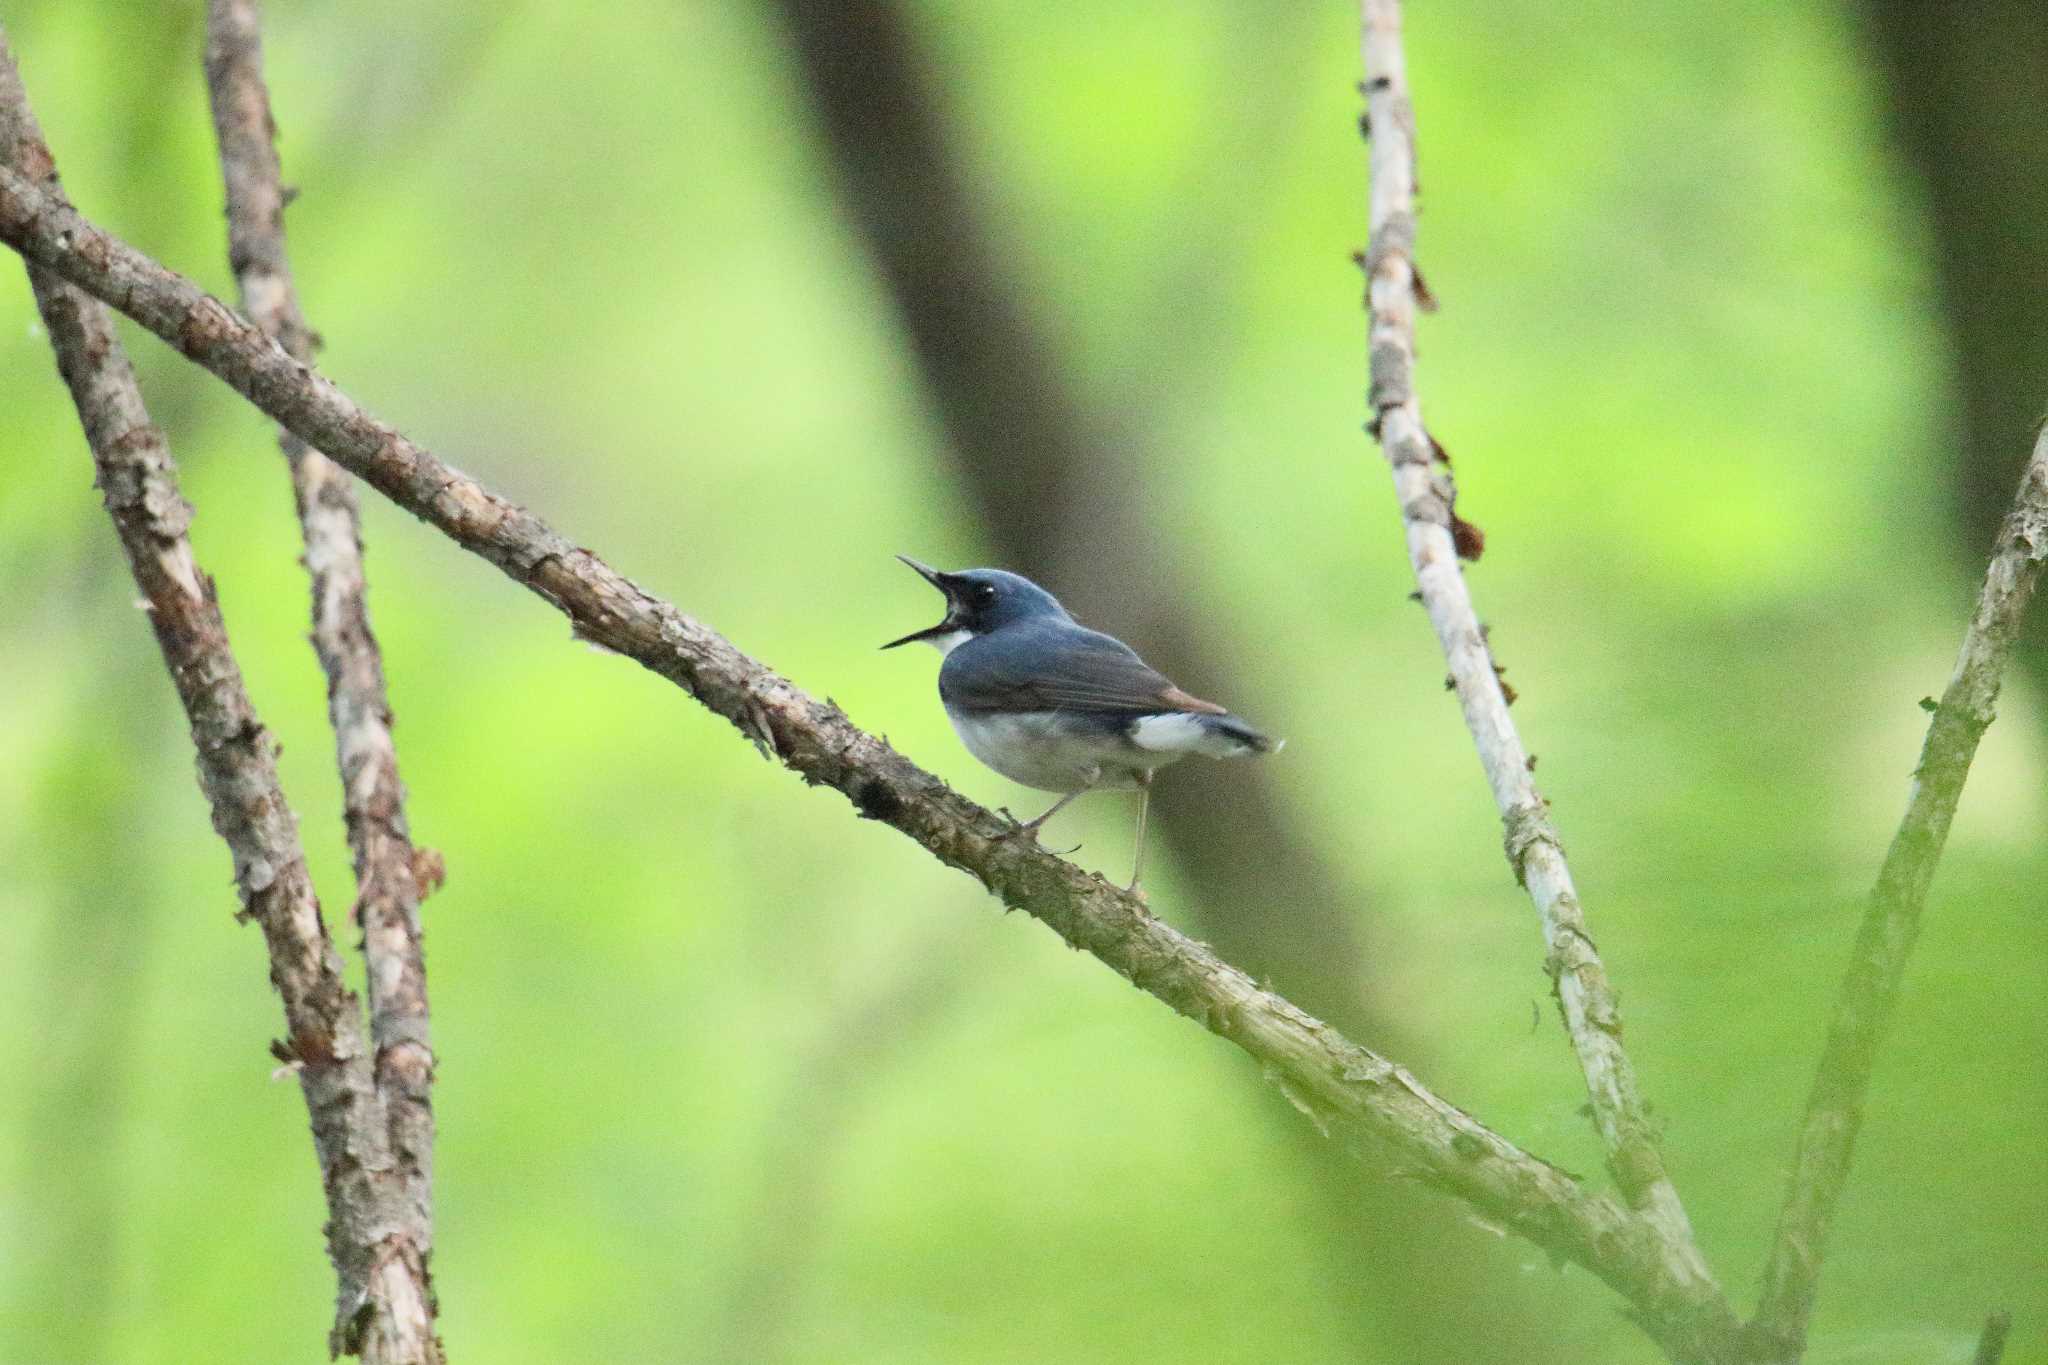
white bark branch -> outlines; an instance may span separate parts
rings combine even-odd
[[[1406,82],[1399,0],[1363,0],[1363,51],[1371,169],[1370,246],[1364,264],[1369,276],[1371,395],[1376,433],[1391,470],[1420,596],[1441,644],[1463,713],[1504,823],[1507,860],[1539,912],[1549,974],[1582,1071],[1610,1169],[1629,1203],[1652,1221],[1699,1280],[1713,1282],[1675,1188],[1667,1174],[1623,1039],[1618,1002],[1588,929],[1556,829],[1538,790],[1458,562],[1458,535],[1470,533],[1456,518],[1450,468],[1425,428],[1413,380],[1419,279],[1414,263],[1416,171],[1414,117]]]

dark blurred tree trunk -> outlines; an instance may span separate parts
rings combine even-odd
[[[2048,4],[2040,0],[1862,0],[1866,34],[1881,67],[1892,130],[1923,191],[1954,363],[1959,432],[1946,446],[1956,466],[1957,509],[1962,523],[1958,562],[1975,570],[2008,507],[2035,427],[2048,411]],[[2030,631],[2021,654],[2037,685],[2048,686],[2048,639],[2038,625]]]
[[[1150,412],[1112,424],[1085,410],[1029,308],[1029,289],[1004,254],[950,148],[939,96],[903,14],[885,0],[777,0],[837,176],[842,205],[888,288],[921,369],[959,477],[1000,563],[1051,585],[1082,620],[1112,630],[1189,688],[1259,714],[1213,632],[1205,631],[1174,577],[1175,560],[1148,516],[1142,449]],[[1356,926],[1373,893],[1346,881],[1288,818],[1266,768],[1246,764],[1218,774],[1168,774],[1154,793],[1159,830],[1181,873],[1195,929],[1229,959],[1355,1035],[1420,1063],[1428,1048],[1378,1001]],[[1505,1268],[1505,1253],[1413,1189],[1367,1181],[1291,1113],[1276,1118],[1299,1151],[1325,1217],[1331,1291],[1355,1317],[1362,1352],[1392,1359],[1551,1359],[1545,1337],[1557,1330]],[[1157,325],[1175,341],[1210,323],[1198,301],[1217,314],[1215,229],[1205,219],[1159,258],[1184,263],[1187,288],[1160,291],[1175,306]],[[1271,73],[1259,81],[1234,64],[1227,84],[1258,102],[1287,89],[1293,28],[1267,16],[1234,55]],[[1220,175],[1267,151],[1224,130],[1230,145],[1203,165]],[[1474,1334],[1451,1306],[1490,1303],[1488,1332]],[[1256,216],[1233,196],[1232,225],[1247,231]]]

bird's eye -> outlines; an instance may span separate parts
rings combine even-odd
[[[972,600],[977,607],[986,607],[994,604],[997,596],[997,592],[993,585],[983,584],[976,587]]]

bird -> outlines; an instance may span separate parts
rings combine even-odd
[[[1147,810],[1153,772],[1192,753],[1219,759],[1278,752],[1285,741],[1270,738],[1223,706],[1191,695],[1144,662],[1128,644],[1079,624],[1051,593],[1019,574],[989,567],[944,573],[905,555],[896,556],[946,596],[946,612],[940,623],[884,644],[884,650],[923,640],[943,655],[937,686],[947,717],[968,751],[985,766],[1024,786],[1061,794],[1048,809],[1012,832],[1036,839],[1038,829],[1077,797],[1090,791],[1136,789],[1140,794],[1130,893],[1140,894]]]

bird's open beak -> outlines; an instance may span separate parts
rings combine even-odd
[[[883,650],[944,635],[958,628],[952,613],[952,594],[946,582],[948,575],[900,553],[897,558],[917,572],[947,597],[948,607],[947,616],[934,626],[912,633],[883,645]]]

